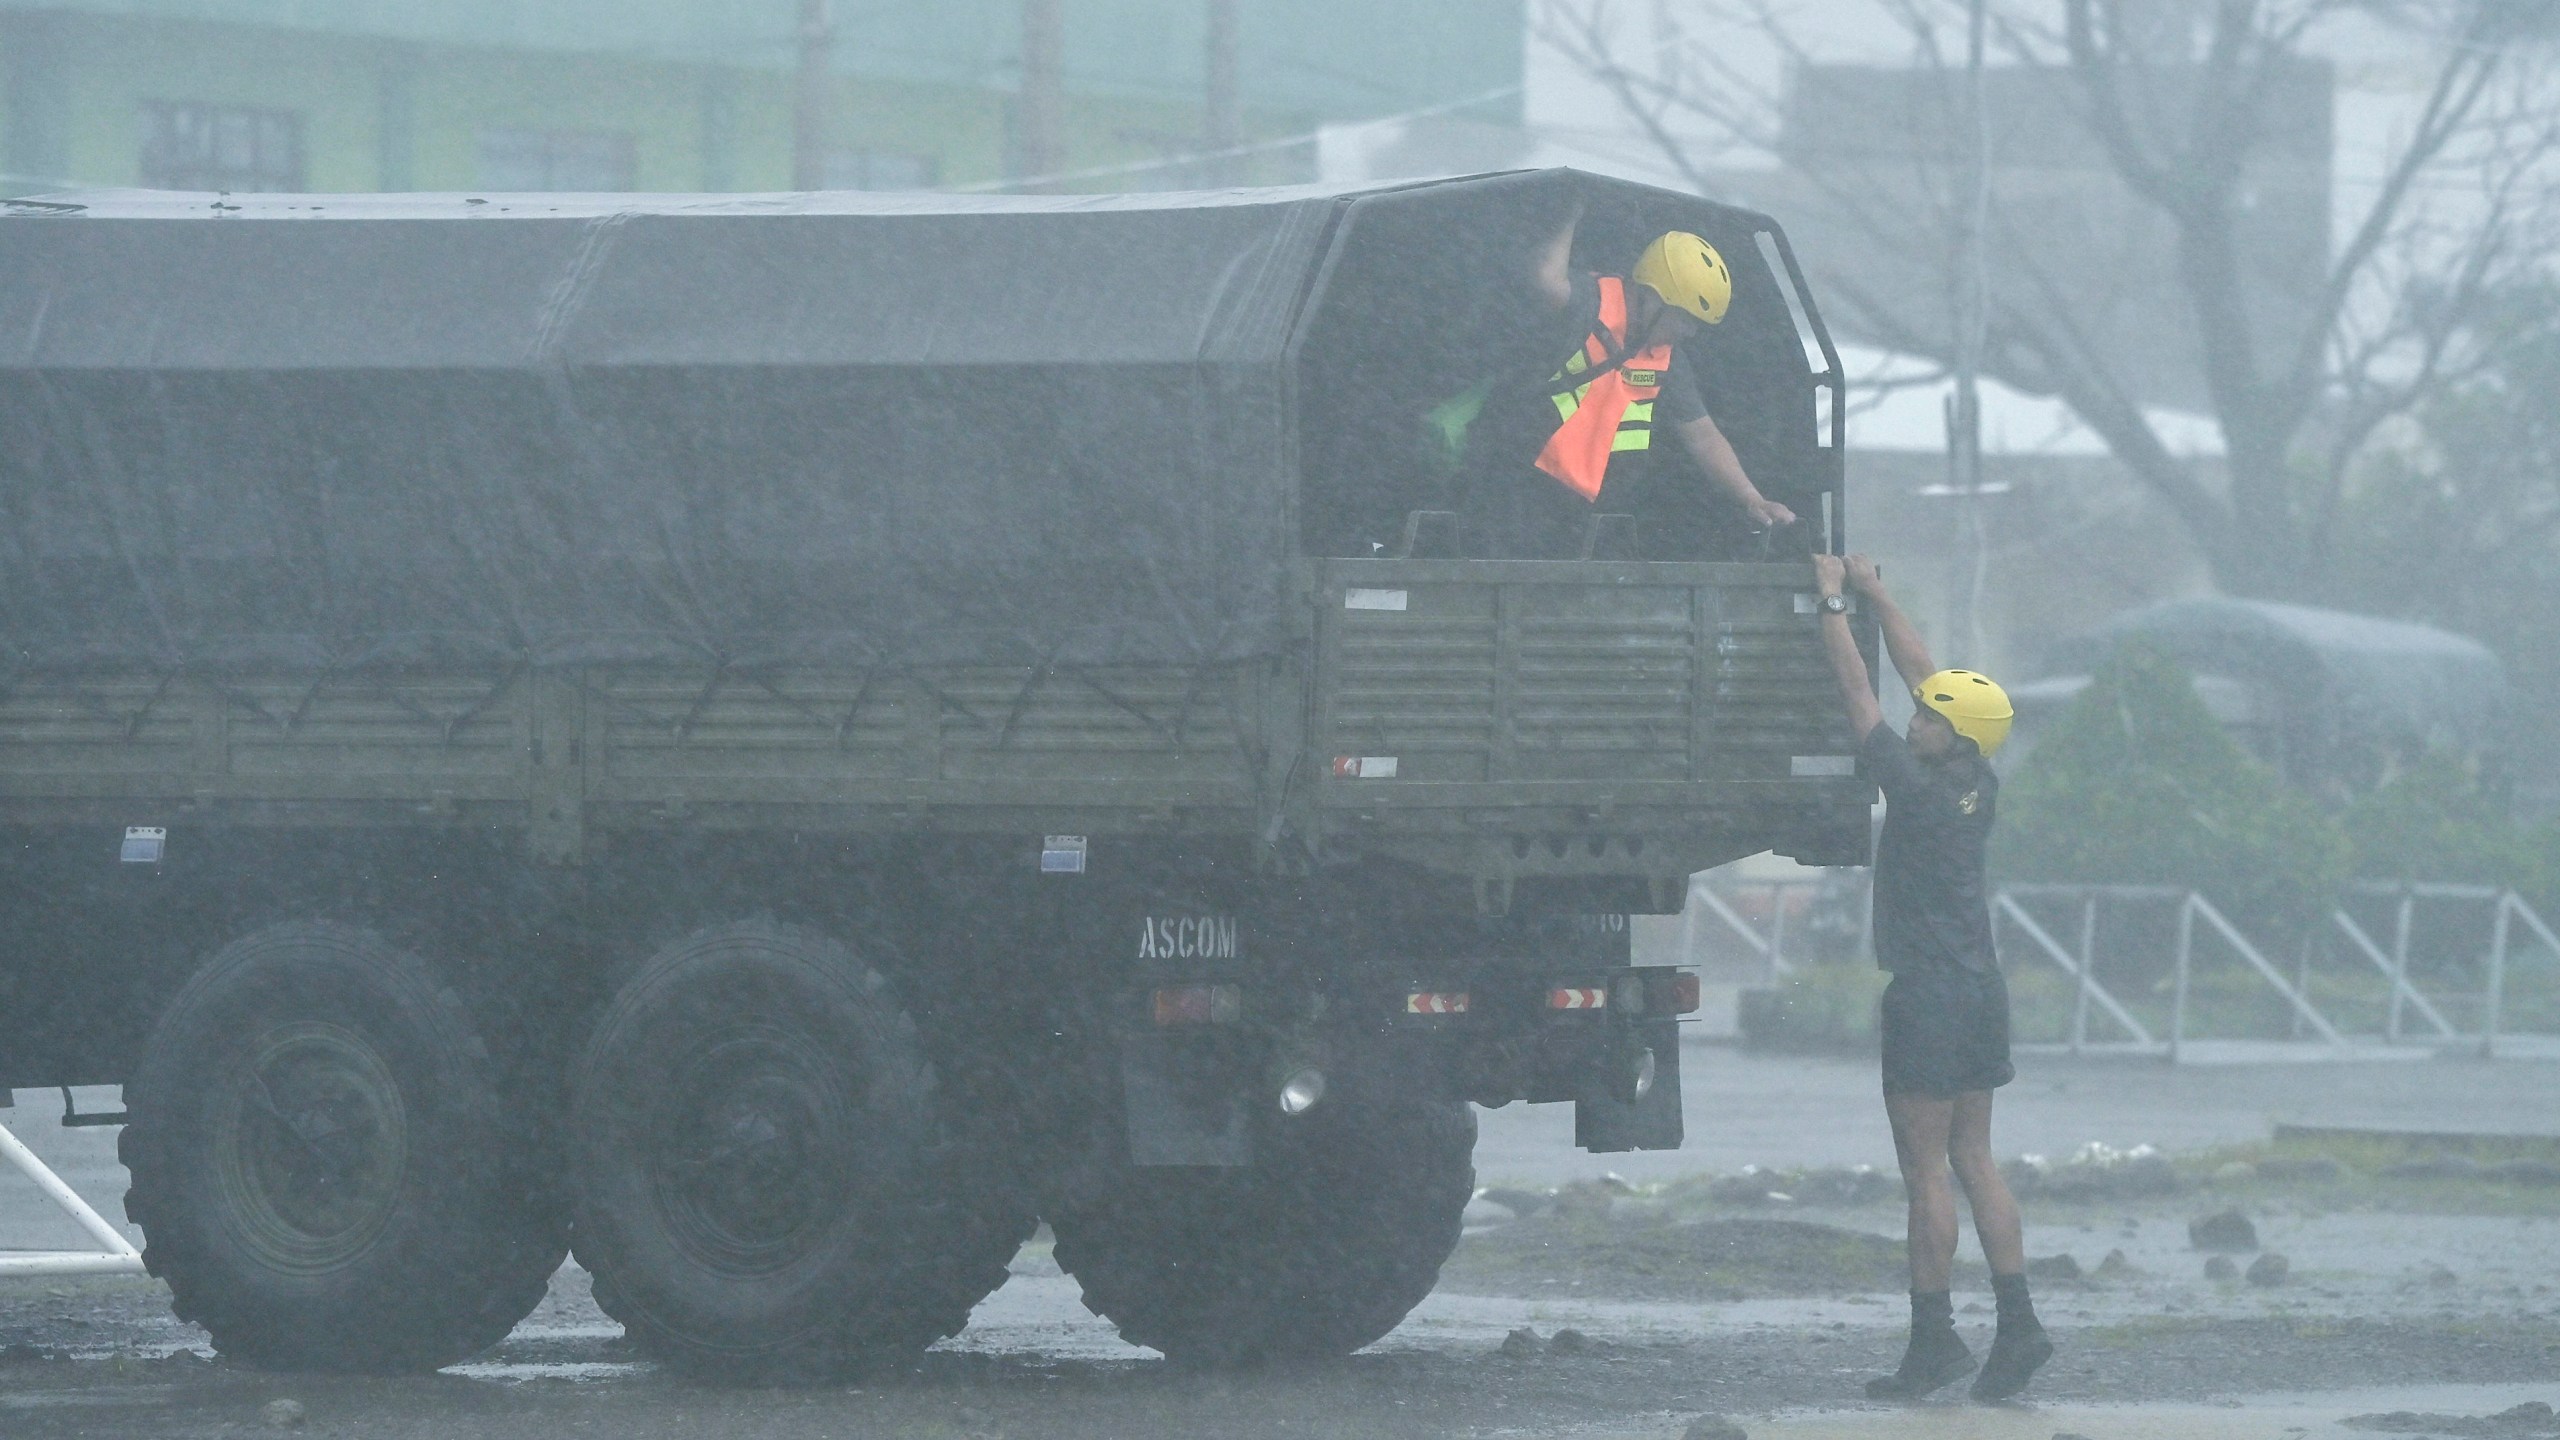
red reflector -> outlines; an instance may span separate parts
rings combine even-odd
[[[1693,973],[1682,973],[1674,976],[1671,987],[1671,1012],[1677,1014],[1688,1014],[1698,1011],[1701,1005],[1701,987],[1699,977]]]
[[[1411,992],[1406,996],[1405,1014],[1419,1016],[1460,1015],[1469,1013],[1471,997],[1469,992]]]
[[[1561,1011],[1605,1009],[1608,1002],[1608,993],[1605,987],[1560,987],[1551,990],[1548,999],[1548,1008]]]
[[[1153,1019],[1161,1026],[1235,1023],[1241,1016],[1241,987],[1225,985],[1208,985],[1157,989],[1153,993]]]

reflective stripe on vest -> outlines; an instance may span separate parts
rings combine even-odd
[[[1654,400],[1673,357],[1670,345],[1661,343],[1629,355],[1626,282],[1615,276],[1599,276],[1599,324],[1578,352],[1571,356],[1550,383],[1562,386],[1573,376],[1600,366],[1600,374],[1580,385],[1561,389],[1552,397],[1561,421],[1536,458],[1537,467],[1590,502],[1598,498],[1613,453],[1650,449]]]

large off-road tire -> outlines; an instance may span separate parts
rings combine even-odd
[[[1429,1293],[1460,1235],[1461,1213],[1473,1194],[1474,1115],[1463,1103],[1380,1100],[1329,1105],[1282,1126],[1269,1155],[1239,1171],[1128,1168],[1101,1199],[1051,1217],[1057,1263],[1081,1282],[1086,1307],[1116,1323],[1123,1337],[1187,1364],[1223,1366],[1344,1356],[1383,1336]]]
[[[653,956],[617,992],[595,1029],[576,1076],[570,1125],[576,1256],[596,1277],[596,1299],[651,1354],[696,1376],[730,1382],[787,1383],[826,1379],[873,1360],[910,1354],[962,1328],[975,1304],[1005,1280],[1008,1264],[1034,1224],[1029,1205],[1002,1176],[963,1165],[937,1114],[937,1080],[915,1027],[881,975],[839,942],[804,928],[745,921],[700,931]]]
[[[540,1143],[501,1094],[497,1067],[459,997],[428,964],[362,927],[299,922],[262,930],[223,949],[179,992],[154,1027],[126,1094],[131,1118],[118,1143],[132,1178],[125,1211],[146,1232],[145,1264],[171,1287],[177,1316],[204,1326],[225,1355],[279,1368],[367,1372],[429,1371],[490,1347],[536,1306],[565,1253],[565,1230]]]

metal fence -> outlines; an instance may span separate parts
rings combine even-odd
[[[1995,932],[2005,920],[2074,980],[2075,998],[2066,1047],[2076,1054],[2090,1048],[2088,1020],[2094,1005],[2125,1031],[2132,1048],[2160,1052],[2173,1061],[2184,1058],[2193,1039],[2191,1025],[2200,938],[2235,958],[2288,1007],[2297,1035],[2306,1028],[2326,1046],[2345,1047],[2349,1039],[2311,998],[2302,975],[2288,977],[2256,943],[2200,892],[2172,887],[2113,885],[2021,885],[2002,888],[1993,900]],[[2175,938],[2170,967],[2170,1004],[2165,1033],[2156,1034],[2097,979],[2095,942],[2100,906],[2107,901],[2173,905]],[[2078,952],[2067,951],[2027,907],[2036,900],[2058,900],[2076,906],[2080,922]]]
[[[2041,956],[2071,982],[2060,1048],[2076,1053],[2112,1050],[2192,1059],[2198,1045],[2227,1046],[2233,1038],[2201,1033],[2199,1022],[2230,1011],[2231,977],[2281,1017],[2283,1033],[2247,1036],[2238,1041],[2342,1054],[2423,1047],[2498,1053],[2560,1053],[2560,935],[2520,894],[2498,887],[2431,882],[2356,885],[2339,898],[2319,926],[2279,948],[2246,931],[2207,896],[2193,889],[2147,885],[2025,884],[2000,888],[1991,899],[1995,933],[2013,969],[2020,954]],[[1771,983],[1796,975],[1804,958],[1791,948],[1818,904],[1843,912],[1831,920],[1867,929],[1872,904],[1863,884],[1851,895],[1833,877],[1817,874],[1742,879],[1705,875],[1693,882],[1679,940],[1683,960],[1695,963],[1709,935],[1730,934],[1764,962]],[[2167,950],[2140,957],[2157,982],[2138,1004],[2101,980],[2101,921],[2144,910]],[[2521,964],[2542,963],[2539,1015],[2520,1027],[2509,1013]],[[2199,1005],[2199,982],[2209,982],[2218,1001]]]
[[[2412,1016],[2430,1031],[2419,1043],[2476,1044],[2482,1055],[2495,1055],[2502,1040],[2515,1038],[2505,1023],[2511,965],[2522,954],[2537,954],[2560,963],[2560,937],[2537,911],[2513,891],[2494,886],[2403,881],[2397,884],[2360,884],[2331,912],[2330,923],[2352,952],[2367,961],[2388,981],[2389,998],[2382,1025],[2383,1039],[2395,1044],[2407,1041]],[[2437,920],[2469,918],[2476,926],[2485,917],[2487,932],[2477,959],[2482,987],[2476,992],[2476,1022],[2467,1030],[2448,1018],[2438,1001],[2452,1002],[2456,996],[2425,994],[2412,977],[2413,947],[2421,940],[2430,909]],[[2349,906],[2356,899],[2384,901],[2390,909],[2392,942],[2386,950],[2360,922]],[[2519,935],[2539,944],[2518,951]]]
[[[1693,877],[1682,915],[1680,954],[1683,964],[1697,965],[1702,949],[1702,931],[1709,927],[1737,939],[1766,965],[1768,978],[1782,978],[1796,972],[1796,962],[1787,955],[1788,921],[1793,895],[1810,892],[1821,882],[1812,877],[1736,882],[1710,883],[1706,876]],[[1745,917],[1737,903],[1751,896],[1765,901],[1769,919],[1765,930]]]
[[[21,1277],[129,1274],[145,1273],[143,1257],[121,1232],[102,1217],[4,1125],[0,1123],[0,1155],[35,1185],[45,1196],[103,1248],[94,1252],[0,1252],[0,1278]]]

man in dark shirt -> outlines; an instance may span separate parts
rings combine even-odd
[[[1531,269],[1535,292],[1546,313],[1538,322],[1535,368],[1496,381],[1470,436],[1470,465],[1483,492],[1470,499],[1491,554],[1520,558],[1571,558],[1593,514],[1624,513],[1637,518],[1636,545],[1643,558],[1696,559],[1733,546],[1732,536],[1794,524],[1794,512],[1760,493],[1708,409],[1691,351],[1731,303],[1732,277],[1716,248],[1694,233],[1667,232],[1648,244],[1625,275],[1589,273],[1571,264],[1578,213],[1542,246]]]
[[[1883,1090],[1907,1194],[1912,1323],[1909,1345],[1897,1372],[1866,1387],[1872,1397],[1918,1399],[1973,1370],[1972,1355],[1954,1329],[1949,1286],[1958,1233],[1950,1173],[1965,1191],[1992,1275],[1999,1316],[1994,1343],[1971,1390],[1977,1398],[2000,1399],[2019,1393],[2053,1349],[2034,1313],[2026,1285],[2020,1214],[1990,1152],[1992,1091],[2011,1079],[2008,994],[1994,953],[1984,867],[1999,785],[1986,760],[2006,737],[2013,711],[2001,688],[1976,672],[1940,669],[1865,557],[1814,556],[1824,646],[1860,742],[1863,771],[1882,791],[1888,807],[1874,865],[1874,947],[1880,966],[1894,974],[1882,1001]],[[1844,589],[1856,592],[1876,612],[1887,652],[1916,701],[1907,739],[1885,726],[1868,672],[1847,624]]]

